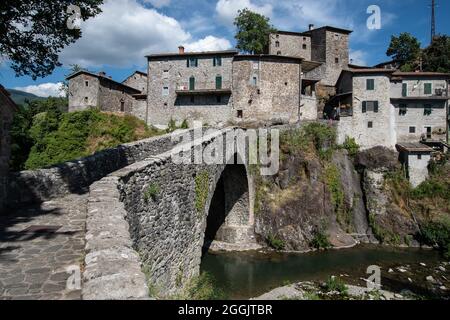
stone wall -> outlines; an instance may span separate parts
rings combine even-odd
[[[241,120],[238,116],[238,112],[242,112],[242,120],[251,122],[254,121],[264,121],[286,123],[294,123],[298,121],[298,117],[300,104],[300,79],[301,67],[300,60],[279,59],[271,57],[248,57],[243,56],[235,58],[233,65],[233,120]]]
[[[115,83],[101,77],[100,82],[98,97],[99,96],[98,106],[102,111],[113,112],[124,112],[131,115],[133,108],[133,103],[134,99],[131,95],[138,93]],[[122,107],[122,102],[123,104],[123,110]]]
[[[302,95],[301,98],[301,120],[311,121],[312,120],[317,120],[318,116],[317,99],[314,94],[313,96],[308,96]]]
[[[99,104],[99,89],[100,83],[98,78],[92,75],[86,74],[83,73],[69,80],[69,104],[68,108],[69,112],[84,110],[90,107],[97,107]],[[86,81],[88,85],[86,87]]]
[[[274,55],[281,55],[286,56],[297,57],[302,58],[309,61],[311,60],[311,38],[310,36],[293,33],[279,33],[275,34],[270,34],[270,41],[269,54]]]
[[[223,54],[219,55],[222,59],[222,66],[213,66],[213,59],[217,55],[201,55],[194,57],[198,59],[198,67],[187,67],[187,62],[191,55],[180,55],[172,57],[157,57],[149,59],[148,68],[149,79],[148,100],[149,111],[148,118],[148,123],[155,125],[167,125],[171,118],[179,122],[186,119],[191,120],[202,120],[211,124],[219,122],[225,123],[229,118],[232,100],[229,98],[229,94],[217,93],[213,92],[207,95],[199,96],[194,96],[191,103],[191,96],[180,98],[175,91],[179,90],[188,91],[189,87],[189,79],[193,76],[195,79],[195,90],[216,90],[216,76],[222,76],[222,89],[231,89],[232,66],[233,54]],[[222,97],[221,102],[217,102],[216,97],[218,95]],[[168,87],[168,91],[164,92],[164,87]]]
[[[10,174],[10,179],[6,201],[8,206],[15,207],[20,204],[45,201],[56,197],[60,197],[72,193],[83,193],[87,192],[90,184],[121,168],[154,155],[170,150],[176,143],[171,141],[171,135],[165,135],[119,146],[115,148],[104,150],[86,158],[81,159],[68,162],[50,168],[33,171],[26,171]]]
[[[147,94],[148,80],[147,75],[143,74],[139,72],[135,72],[134,74],[129,77],[124,81],[123,80],[123,84],[141,91],[143,94]]]
[[[428,166],[431,160],[431,154],[421,154],[419,157],[419,154],[407,154],[407,167],[409,180],[411,184],[414,188],[418,186],[423,182],[428,179],[429,175]]]

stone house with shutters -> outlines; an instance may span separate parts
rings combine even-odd
[[[171,119],[177,122],[198,120],[211,125],[223,125],[229,122],[249,122],[290,123],[297,122],[301,119],[313,120],[317,119],[317,109],[315,95],[315,81],[302,81],[302,70],[310,71],[322,64],[305,61],[301,58],[272,55],[241,55],[235,50],[208,52],[186,52],[181,46],[178,53],[147,55],[149,80],[147,101],[148,107],[148,115],[147,122],[157,126],[165,126]]]
[[[347,136],[355,139],[358,144],[364,148],[369,148],[380,145],[393,148],[400,143],[412,143],[421,141],[431,145],[438,144],[442,141],[448,141],[449,99],[448,85],[450,78],[450,74],[441,73],[419,72],[406,73],[391,69],[368,68],[343,71],[336,86],[337,95],[330,100],[326,109],[329,118],[338,120],[338,142],[342,144]]]

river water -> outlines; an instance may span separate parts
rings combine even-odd
[[[360,246],[355,248],[343,250],[334,250],[301,254],[295,254],[264,252],[230,253],[207,253],[203,259],[201,267],[202,272],[207,272],[213,275],[217,282],[218,287],[222,289],[229,299],[247,299],[261,295],[275,288],[292,283],[304,281],[323,281],[333,275],[342,277],[348,284],[363,285],[363,279],[369,277],[366,273],[368,267],[372,265],[380,266],[382,271],[382,281],[383,289],[410,289],[407,281],[399,282],[387,273],[389,269],[401,266],[407,266],[411,268],[419,268],[420,263],[431,265],[439,263],[440,257],[437,252],[430,250],[390,248],[375,246]]]

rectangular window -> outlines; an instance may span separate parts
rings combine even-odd
[[[187,61],[187,67],[189,68],[198,67],[198,59],[196,58],[189,58]]]
[[[416,127],[409,127],[409,132],[410,134],[414,134],[416,131]]]
[[[426,131],[427,139],[432,139],[432,127],[426,127]]]
[[[213,65],[214,67],[218,66],[222,66],[222,57],[214,57],[213,60]]]
[[[427,103],[424,107],[424,115],[426,116],[430,116],[432,113],[432,105],[428,104]]]
[[[424,94],[429,95],[433,94],[432,93],[432,84],[430,83],[425,83],[424,86]]]
[[[379,102],[377,101],[363,101],[362,104],[362,112],[364,113],[369,112],[373,112],[378,113],[379,111]]]
[[[124,112],[125,110],[125,105],[124,101],[121,101],[121,105],[120,108],[121,112]]]
[[[338,64],[339,63],[339,59],[337,56],[335,59],[335,63]]]
[[[417,154],[417,159],[420,160],[422,159],[422,155],[420,153],[418,156]]]
[[[375,88],[375,80],[373,79],[367,79],[366,82],[366,90],[373,91]]]
[[[275,47],[278,48],[280,47],[280,42],[278,41],[275,42]]]
[[[242,119],[243,117],[243,111],[242,110],[238,110],[237,113],[237,118]]]
[[[222,78],[221,76],[217,76],[216,79],[216,89],[222,89]]]
[[[89,87],[89,81],[85,81],[85,86],[88,87]]]
[[[252,79],[252,84],[253,86],[257,86],[258,79],[257,76],[253,76]]]
[[[405,104],[400,104],[399,107],[399,115],[402,115],[403,116],[407,114],[407,105]]]
[[[277,51],[277,55],[281,56],[279,55],[281,55],[281,51]]]
[[[163,87],[162,94],[162,96],[168,96],[169,94],[169,88],[170,87],[167,86]]]
[[[194,89],[195,91],[195,78],[193,77],[192,76],[189,80],[189,90],[193,91]]]
[[[307,45],[305,44],[302,45],[303,50],[306,50],[307,49]]]
[[[163,73],[163,78],[167,79],[169,76],[169,70],[164,70]]]
[[[370,121],[368,123],[368,128],[373,128],[373,123],[374,122]]]
[[[408,87],[407,83],[403,83],[402,86],[402,97],[407,97],[408,93]]]

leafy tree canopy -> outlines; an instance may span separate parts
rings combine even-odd
[[[270,23],[270,19],[260,14],[253,12],[248,9],[238,10],[238,15],[235,19],[234,24],[237,28],[237,32],[235,36],[237,43],[236,48],[244,52],[254,54],[262,54],[268,51],[270,34],[276,31]]]
[[[423,51],[423,70],[431,72],[443,72],[450,73],[450,36],[446,35],[439,35],[434,38],[431,45]]]
[[[400,69],[406,72],[410,71],[414,71],[418,65],[421,51],[421,45],[419,41],[415,37],[410,34],[405,32],[406,33],[402,33],[397,37],[392,35],[390,44],[386,54],[399,62],[401,66]]]
[[[61,50],[81,37],[81,30],[74,28],[68,28],[67,22],[73,19],[73,13],[67,11],[70,4],[80,7],[81,20],[85,21],[101,12],[100,6],[104,0],[54,0],[50,1],[34,0],[1,0],[0,5],[0,53],[12,62],[11,66],[17,76],[29,75],[34,79],[49,75],[57,66],[61,66],[58,56]]]

